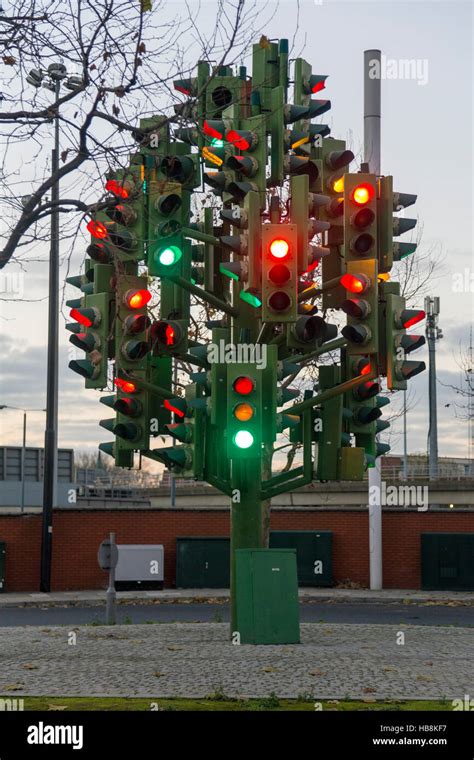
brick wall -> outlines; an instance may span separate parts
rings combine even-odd
[[[165,555],[165,585],[169,587],[175,584],[175,540],[177,536],[229,536],[229,513],[225,511],[189,511],[175,510],[88,511],[84,510],[54,511],[52,591],[105,588],[107,576],[97,565],[97,548],[110,531],[115,531],[117,543],[163,544]],[[406,511],[402,513],[383,512],[384,571],[384,588],[420,588],[420,533],[433,531],[444,532],[474,532],[474,512],[441,512],[423,513]],[[368,516],[366,511],[315,511],[306,509],[299,511],[273,511],[271,518],[271,529],[333,530],[333,564],[335,581],[350,580],[365,586],[369,585]],[[41,536],[41,519],[39,515],[0,516],[0,541],[6,542],[6,591],[38,591]]]

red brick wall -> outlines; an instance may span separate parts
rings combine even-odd
[[[173,586],[175,582],[175,540],[177,536],[212,536],[229,535],[229,513],[217,511],[72,511],[54,512],[52,590],[68,590],[105,588],[107,577],[97,565],[97,548],[110,531],[115,531],[117,543],[159,543],[164,545],[165,559],[165,586]],[[420,588],[420,533],[432,531],[445,532],[474,532],[474,513],[421,513],[415,512],[393,513],[384,512],[383,518],[384,566],[384,588]],[[313,529],[333,531],[333,564],[335,581],[350,580],[367,587],[369,581],[368,532],[368,512],[356,511],[318,512],[307,510],[272,512],[271,529],[306,530]],[[0,516],[0,541],[6,542],[6,591],[37,591],[40,559],[41,521],[38,515]]]

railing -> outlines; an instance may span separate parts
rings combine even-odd
[[[165,494],[170,493],[170,481],[163,482],[161,476],[137,471],[114,472],[98,475],[92,470],[88,479],[88,472],[83,470],[78,485],[78,496],[84,498],[116,498],[145,500],[152,495]],[[408,480],[404,480],[403,469],[400,465],[382,465],[382,480],[403,483],[410,483],[429,480],[429,467],[422,465],[408,466]],[[443,463],[439,468],[437,481],[464,482],[473,482],[474,491],[474,462],[470,473],[468,464],[462,468],[454,463],[449,466]],[[207,483],[188,479],[176,478],[176,491],[213,490]],[[315,481],[310,487],[324,489],[325,485]],[[366,472],[365,481],[369,477]]]
[[[468,465],[461,467],[454,463],[450,465],[442,464],[438,469],[437,481],[465,481],[474,480],[474,462],[470,467]],[[403,466],[397,465],[386,465],[382,464],[381,471],[382,480],[392,480],[405,482]],[[429,465],[408,465],[407,481],[429,480]],[[366,471],[365,477],[367,480],[368,476]]]

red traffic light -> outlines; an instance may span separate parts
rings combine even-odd
[[[137,391],[137,386],[132,382],[126,380],[122,378],[115,378],[114,381],[115,386],[124,392],[129,393],[133,393]]]
[[[129,290],[125,295],[125,302],[129,309],[139,309],[146,305],[150,300],[152,296],[150,292],[145,289],[140,290]]]
[[[114,404],[113,407],[116,411],[122,414],[127,416],[134,417],[140,416],[142,412],[143,408],[141,402],[133,398],[123,397],[117,399]]]
[[[272,240],[269,246],[269,250],[272,257],[278,259],[284,259],[289,255],[289,251],[290,247],[287,240],[280,238]]]
[[[70,317],[79,323],[86,327],[90,327],[96,325],[100,322],[100,312],[93,307],[91,308],[73,308],[70,313]]]
[[[372,185],[367,183],[362,183],[354,188],[352,192],[352,199],[356,204],[361,206],[366,204],[371,201],[374,196],[374,189]]]
[[[370,373],[371,368],[370,359],[367,357],[361,357],[353,361],[352,367],[354,374],[359,375],[366,375]]]
[[[94,238],[103,239],[107,237],[108,233],[106,226],[100,222],[94,220],[90,220],[87,225],[87,229]]]
[[[184,410],[179,408],[178,406],[174,405],[172,401],[168,399],[165,399],[163,404],[164,408],[165,408],[180,417],[185,417],[185,412]]]
[[[128,182],[120,182],[114,179],[106,181],[105,190],[112,193],[116,196],[126,200],[129,196]]]
[[[151,327],[151,338],[152,346],[156,343],[165,347],[173,347],[180,343],[183,334],[180,325],[176,322],[163,321],[154,322]]]
[[[421,321],[425,318],[426,314],[424,310],[403,310],[401,314],[401,323],[404,328],[408,328],[416,324]]]
[[[366,400],[372,398],[376,396],[380,393],[381,388],[379,383],[372,381],[368,381],[354,388],[353,393],[354,397],[358,400]]]
[[[251,377],[245,376],[240,376],[234,380],[233,387],[234,391],[240,395],[249,395],[254,389],[254,382]]]
[[[248,150],[251,146],[252,142],[251,136],[249,137],[249,132],[240,132],[236,130],[229,130],[226,135],[226,140],[236,147],[238,149],[244,151]]]
[[[224,130],[225,128],[223,122],[216,120],[205,120],[203,126],[203,130],[204,134],[216,139],[223,140],[224,138]]]
[[[370,285],[370,279],[366,275],[362,274],[355,275],[347,273],[340,278],[340,283],[349,291],[353,293],[362,293],[366,291]]]

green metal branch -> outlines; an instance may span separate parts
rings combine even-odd
[[[189,228],[182,228],[181,231],[184,237],[193,239],[201,242],[206,243],[217,246],[221,245],[221,241],[216,237],[207,233],[198,230],[194,230]]]
[[[375,371],[373,371],[367,375],[359,375],[347,381],[337,385],[317,395],[295,405],[286,410],[285,413],[290,414],[299,414],[302,412],[350,390],[357,387],[363,383],[373,379],[377,376]]]
[[[223,301],[207,291],[193,284],[181,276],[176,275],[166,278],[201,299],[209,303],[217,309],[226,313],[233,317],[239,317],[239,310]]]

